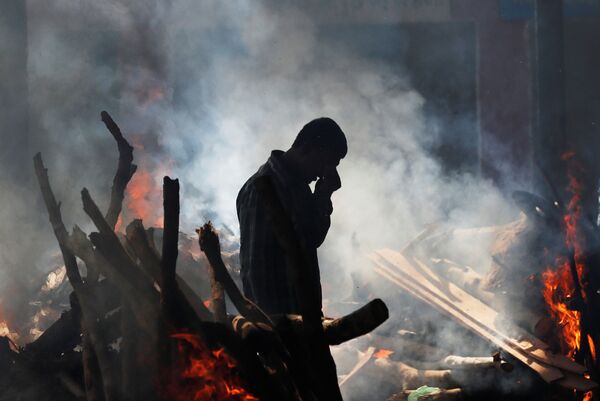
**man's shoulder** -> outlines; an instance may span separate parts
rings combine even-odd
[[[260,167],[257,172],[252,175],[244,184],[241,188],[238,194],[237,199],[237,203],[239,208],[240,203],[249,196],[249,194],[253,192],[255,188],[254,184],[257,179],[263,176],[271,174],[270,167],[269,163],[267,162]]]

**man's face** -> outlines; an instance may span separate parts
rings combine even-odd
[[[335,172],[336,168],[340,162],[340,157],[328,150],[320,148],[310,150],[306,153],[305,162],[306,160],[305,166],[310,183],[311,182]]]

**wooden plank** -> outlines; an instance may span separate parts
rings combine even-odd
[[[524,330],[516,326],[512,327],[497,327],[498,312],[451,282],[441,279],[431,268],[415,258],[408,259],[403,255],[397,252],[389,250],[383,250],[376,252],[389,263],[394,270],[411,278],[411,282],[420,286],[433,297],[439,298],[443,302],[449,303],[455,314],[461,315],[463,319],[469,320],[489,331],[514,348],[522,350],[532,357],[546,364],[581,375],[586,371],[585,367],[560,354],[556,354],[549,351],[549,346]]]
[[[376,272],[426,303],[431,305],[442,312],[448,314],[460,323],[473,331],[477,334],[485,338],[501,348],[532,369],[537,373],[547,382],[552,382],[565,377],[560,370],[543,364],[517,349],[512,348],[499,339],[472,322],[455,315],[450,307],[444,303],[431,298],[424,291],[409,283],[410,280],[405,279],[399,276],[385,266],[378,263],[378,261],[374,260],[375,265],[374,270]]]

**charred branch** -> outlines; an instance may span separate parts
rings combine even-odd
[[[109,401],[114,400],[116,396],[116,387],[113,380],[110,360],[106,349],[102,331],[96,319],[97,315],[93,301],[89,296],[80,275],[76,259],[74,255],[67,245],[68,235],[61,216],[60,207],[55,198],[48,179],[47,170],[43,164],[41,154],[37,153],[34,159],[34,166],[40,187],[49,215],[50,220],[64,260],[68,278],[74,289],[81,312],[83,336],[89,338],[89,344],[96,354],[99,372],[102,372],[103,384],[95,382],[93,386],[102,386],[104,391],[104,400]],[[85,374],[96,376],[93,371],[89,370]],[[88,369],[96,369],[89,365]]]
[[[179,201],[179,182],[177,179],[173,180],[166,176],[163,180],[164,229],[162,247],[161,272],[161,302],[163,311],[166,315],[175,317],[177,314],[175,307],[175,294],[177,286],[176,279],[176,265],[178,253],[179,219],[180,206]]]
[[[199,244],[200,248],[205,254],[214,273],[215,280],[222,286],[230,298],[235,307],[243,316],[252,321],[266,324],[272,326],[273,324],[270,318],[255,304],[244,296],[235,283],[229,274],[221,256],[221,250],[218,236],[210,222],[196,231],[199,235]]]
[[[133,148],[123,136],[119,127],[114,121],[107,111],[101,111],[101,118],[107,128],[117,143],[119,155],[117,170],[114,177],[111,192],[111,196],[109,206],[105,218],[108,224],[114,229],[122,209],[122,203],[125,195],[124,192],[128,183],[136,171],[137,167],[133,162]]]

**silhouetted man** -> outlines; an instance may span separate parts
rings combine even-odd
[[[330,226],[330,216],[333,210],[331,199],[331,194],[342,186],[336,167],[347,152],[347,143],[344,133],[331,118],[318,118],[305,125],[297,136],[290,149],[286,151],[274,150],[268,160],[244,185],[238,194],[237,209],[241,235],[240,263],[244,294],[256,303],[268,314],[300,313],[299,305],[294,291],[290,288],[284,255],[270,227],[265,210],[254,184],[257,178],[266,175],[270,176],[285,210],[292,220],[297,233],[303,241],[312,261],[305,273],[321,298],[320,274],[317,259],[317,249],[323,242]],[[308,185],[316,180],[314,193]]]

